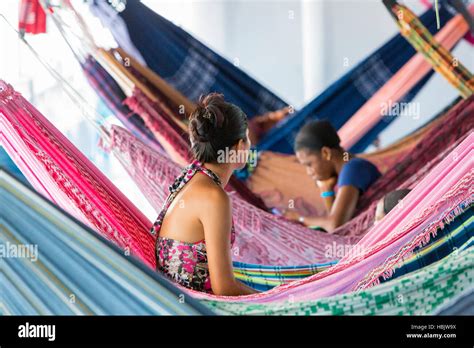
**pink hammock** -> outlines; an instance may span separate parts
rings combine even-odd
[[[383,118],[381,111],[381,105],[385,105],[389,101],[395,103],[403,97],[406,91],[410,89],[430,71],[432,67],[425,59],[422,54],[418,53],[406,64],[368,101],[339,129],[338,133],[341,139],[341,146],[345,148],[349,148],[353,145],[376,124]],[[435,35],[435,39],[449,51],[468,31],[468,25],[465,21],[462,15],[456,15]],[[470,7],[471,13],[474,13],[474,5]]]
[[[379,199],[386,193],[397,189],[401,187],[408,188],[419,180],[435,165],[443,158],[442,154],[454,144],[469,134],[474,127],[474,95],[469,98],[462,100],[449,110],[445,120],[440,124],[427,133],[425,137],[398,163],[397,163],[369,188],[361,197],[358,203],[358,212],[362,212],[375,201]],[[421,168],[420,163],[425,163]]]
[[[327,246],[334,243],[351,245],[359,238],[351,237],[344,237],[311,230],[256,208],[234,194],[231,193],[234,222],[237,234],[234,249],[234,260],[250,263],[273,265],[293,265],[324,262],[335,260],[325,256]],[[161,210],[162,205],[168,193],[167,187],[171,184],[181,171],[180,167],[161,154],[154,151],[123,128],[112,125],[111,134],[111,149],[120,155],[116,157],[121,159],[124,166],[148,200],[157,211]]]
[[[253,263],[277,265],[301,264],[306,260],[313,262],[320,259],[321,242],[327,242],[327,235],[319,233],[267,214],[242,203],[238,197],[233,196],[234,219],[241,238],[238,238],[235,260],[239,260],[243,257]],[[397,164],[378,181],[378,188],[371,197],[373,200],[365,200],[365,209],[350,221],[336,230],[334,235],[354,237],[345,241],[348,246],[365,234],[373,224],[376,201],[382,193],[401,187],[411,187],[418,181],[443,158],[445,152],[453,148],[462,137],[466,135],[473,125],[474,119],[468,116],[473,113],[474,98],[462,101],[448,111],[444,122],[434,127],[420,143],[401,162]],[[167,187],[180,172],[179,166],[169,162],[165,156],[154,152],[128,132],[118,127],[114,127],[111,132],[112,144],[111,148],[120,153],[118,157],[124,159],[123,164],[142,192],[155,209],[159,211],[168,193]],[[308,233],[312,238],[307,238]],[[432,155],[438,155],[431,159]]]
[[[366,288],[378,283],[378,277],[390,274],[400,261],[418,246],[426,244],[439,228],[443,228],[445,222],[460,214],[473,203],[474,191],[474,171],[473,167],[474,151],[474,134],[472,133],[434,168],[404,199],[397,208],[391,211],[379,224],[375,225],[359,243],[355,245],[351,253],[347,254],[339,263],[327,270],[304,279],[280,286],[259,294],[236,297],[215,296],[182,288],[196,298],[217,300],[221,301],[262,303],[278,301],[307,301]]]
[[[152,223],[65,137],[35,108],[9,85],[0,79],[0,141],[9,155],[36,190],[81,221],[91,227],[126,251],[138,257],[151,267],[155,268],[154,239],[147,232]]]
[[[148,232],[151,224],[122,193],[41,114],[9,85],[0,80],[0,112],[2,128],[1,140],[8,153],[34,187],[45,196],[80,220],[97,230],[101,234],[138,257],[151,267],[155,267],[154,246],[154,239]],[[234,218],[238,232],[234,256],[236,260],[248,263],[259,263],[281,265],[304,264],[327,261],[325,254],[325,245],[334,243],[345,244],[353,244],[354,239],[318,233],[263,212],[232,194],[234,205]],[[175,178],[180,168],[175,164],[171,164],[168,158],[163,157],[154,165],[152,161],[154,157],[140,155],[143,144],[136,142],[131,145],[135,150],[132,157],[124,162],[126,168],[145,168],[151,171],[143,173],[140,177],[144,179],[140,184],[145,187],[152,187],[162,201],[168,182],[162,179]],[[164,167],[159,163],[166,163]],[[115,135],[114,142],[118,141]]]

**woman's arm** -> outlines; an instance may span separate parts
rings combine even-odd
[[[340,187],[329,215],[324,217],[312,217],[304,218],[304,224],[307,226],[320,226],[330,233],[334,231],[338,227],[342,225],[351,219],[355,211],[359,196],[359,191],[356,187],[349,185]]]
[[[334,192],[334,188],[337,182],[337,177],[332,177],[327,180],[322,181],[320,180],[316,181],[316,183],[322,195],[325,192],[330,192],[330,191]],[[332,196],[321,197],[325,205],[328,214],[330,214],[333,206],[334,204],[335,199],[334,195]]]
[[[308,216],[303,218],[302,224],[309,227],[314,226],[318,226],[324,228],[327,232],[331,233],[338,227],[342,225],[351,219],[355,211],[359,195],[359,191],[355,186],[349,185],[340,187],[337,194],[329,214],[327,216],[315,217]],[[295,215],[293,211],[285,215],[288,219],[299,220]]]
[[[208,260],[209,271],[213,293],[217,295],[234,296],[252,294],[258,292],[237,281],[234,276],[231,253],[230,240],[232,221],[232,211],[230,199],[221,189],[217,187],[206,194],[201,216],[201,220],[204,230]]]

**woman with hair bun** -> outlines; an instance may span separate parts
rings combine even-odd
[[[155,250],[157,265],[157,269],[179,284],[194,290],[229,296],[245,295],[257,292],[234,278],[232,262],[232,246],[235,236],[232,219],[232,210],[230,198],[224,190],[234,170],[244,168],[251,145],[248,135],[248,124],[247,117],[239,107],[225,101],[223,95],[214,93],[201,97],[194,112],[190,115],[189,130],[192,154],[195,160],[183,170],[181,174],[170,187],[170,194],[150,232],[157,237]],[[240,154],[237,156],[225,156],[230,154]]]

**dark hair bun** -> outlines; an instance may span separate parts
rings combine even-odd
[[[195,142],[208,142],[212,139],[216,132],[216,129],[222,127],[224,118],[222,111],[226,104],[222,95],[217,93],[213,93],[201,98],[195,110],[190,117],[190,129],[192,140]]]
[[[189,129],[189,133],[194,157],[200,161],[205,162],[216,162],[218,155],[218,151],[227,147],[235,145],[241,139],[246,139],[247,123],[247,118],[240,108],[225,101],[222,94],[215,93],[211,93],[205,96],[201,96],[196,108],[190,116]]]

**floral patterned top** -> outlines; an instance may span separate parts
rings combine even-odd
[[[184,186],[198,172],[208,175],[216,184],[221,185],[219,177],[209,169],[204,167],[199,161],[193,161],[190,165],[185,168],[170,187],[170,193],[161,211],[151,229],[150,233],[157,237],[155,249],[157,265],[157,270],[163,273],[174,281],[181,285],[194,290],[212,293],[210,278],[209,274],[205,240],[200,241],[193,243],[184,242],[159,236],[159,232],[164,218],[169,207],[176,196]],[[235,232],[232,224],[231,237],[231,247],[235,239]]]

